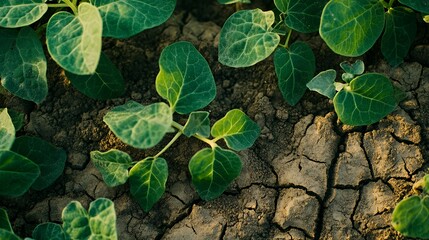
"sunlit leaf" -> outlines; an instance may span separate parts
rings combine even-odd
[[[93,151],[90,153],[90,157],[95,167],[99,170],[103,177],[104,182],[111,187],[117,186],[125,183],[128,179],[128,170],[132,165],[132,160],[130,156],[126,153],[116,149],[112,149],[106,152]]]
[[[190,137],[195,134],[199,134],[201,136],[208,138],[210,135],[210,124],[209,113],[204,111],[198,111],[196,112],[192,112],[189,116],[189,118],[187,122],[184,127],[183,132],[187,137]]]
[[[336,77],[336,71],[332,69],[328,69],[330,70],[323,71],[321,72],[317,75],[309,82],[306,85],[310,90],[315,91],[331,99],[333,99],[336,93],[335,85],[334,84]]]
[[[275,20],[274,12],[270,11],[264,12],[258,8],[253,10],[244,10],[236,12],[227,19],[220,33],[219,45],[218,49],[219,53],[219,62],[230,67],[244,67],[251,66],[265,59],[275,50],[279,43],[280,39],[279,34],[272,32],[272,26]]]
[[[428,218],[429,220],[429,195],[422,198],[418,196],[413,196],[402,200],[402,201],[397,204],[393,212],[392,217],[392,223],[393,227],[403,235],[407,237],[424,239],[428,239],[429,237]]]
[[[10,150],[14,141],[15,141],[15,128],[6,108],[0,110],[0,150]]]
[[[188,42],[177,42],[167,47],[162,51],[159,62],[160,70],[156,79],[156,87],[158,94],[168,101],[172,109],[181,114],[187,114],[191,112],[202,108],[208,105],[216,96],[216,87],[213,75],[207,62],[204,58],[192,44]]]
[[[226,4],[241,3],[251,3],[251,1],[249,0],[216,0],[221,4]]]
[[[0,3],[0,27],[11,28],[16,28],[26,26],[31,24],[35,22],[41,18],[45,14],[48,9],[48,5],[46,4],[46,0],[2,0]]]

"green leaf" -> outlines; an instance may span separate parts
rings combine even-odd
[[[23,126],[24,125],[25,117],[24,113],[18,111],[12,110],[14,109],[10,109],[9,108],[8,113],[11,119],[15,129],[15,132],[19,131]]]
[[[15,140],[15,128],[6,108],[1,110],[0,111],[0,150],[10,150]]]
[[[384,33],[382,37],[381,44],[381,51],[382,53],[391,66],[395,67],[403,62],[403,58],[407,55],[410,48],[416,36],[417,28],[414,12],[406,8],[400,7],[388,9],[390,10],[386,12],[386,25]]]
[[[44,100],[48,92],[47,80],[46,76],[47,68],[47,64],[41,43],[36,33],[30,27],[25,27],[18,30],[16,29],[0,29],[0,59],[0,76],[3,87],[13,94],[26,100],[32,101],[38,104]]]
[[[0,151],[0,182],[3,184],[0,184],[0,196],[13,197],[17,197],[23,195],[32,185],[39,176],[40,175],[40,171],[38,166],[30,160],[25,157],[13,152],[9,151]]]
[[[103,36],[107,37],[122,38],[128,38],[146,29],[155,27],[165,22],[170,17],[174,10],[176,4],[176,0],[90,0],[93,5],[97,6],[103,21]]]
[[[218,3],[222,4],[226,4],[241,3],[251,3],[251,1],[249,0],[217,0],[218,2]]]
[[[392,224],[394,228],[402,234],[407,237],[415,238],[428,239],[429,237],[428,218],[429,220],[429,195],[422,198],[418,196],[413,196],[408,198],[404,199],[397,204],[393,212],[392,217]]]
[[[62,173],[64,169],[66,160],[67,159],[66,152],[62,149],[56,147],[50,143],[36,137],[24,136],[17,138],[14,143],[11,150],[27,158],[39,166],[40,170],[40,175],[31,187],[33,189],[37,190],[41,190],[46,188],[54,183]]]
[[[429,13],[429,2],[426,0],[399,0],[399,2],[413,9],[422,13]]]
[[[116,216],[113,202],[110,199],[100,198],[90,203],[89,213],[85,210],[79,202],[75,201],[70,202],[63,210],[62,214],[63,226],[64,232],[68,235],[68,239],[92,239],[115,240],[117,239],[116,226]]]
[[[20,238],[12,232],[8,231],[4,229],[0,229],[0,239],[3,240],[21,240],[21,238]]]
[[[210,135],[210,124],[209,113],[205,111],[198,111],[196,112],[191,112],[188,120],[184,127],[183,132],[187,137],[191,137],[192,135],[197,134],[203,137],[208,138]]]
[[[104,53],[101,53],[99,63],[94,73],[89,75],[77,75],[70,72],[66,72],[66,77],[70,80],[72,85],[81,92],[87,96],[93,98],[93,99],[104,100],[110,99],[122,96],[125,91],[125,83],[123,78],[120,72],[116,67]]]
[[[374,73],[369,73],[357,77],[351,81],[349,86],[344,87],[340,92],[338,92],[334,98],[334,106],[339,118],[343,123],[356,126],[367,125],[377,122],[395,109],[396,105],[396,99],[395,99],[393,87],[389,79],[383,75]]]
[[[16,28],[26,26],[31,24],[35,22],[41,18],[45,14],[48,9],[48,5],[46,4],[46,0],[3,0],[0,4],[0,27],[11,28]]]
[[[361,60],[356,60],[355,63],[352,64],[348,62],[342,62],[340,63],[340,67],[347,73],[354,75],[359,75],[363,74],[365,69],[364,62]]]
[[[136,148],[144,149],[152,147],[159,143],[166,133],[170,131],[172,121],[172,112],[166,103],[156,103],[146,106],[145,106],[133,101],[129,101],[123,105],[115,107],[108,112],[103,118],[104,122],[108,125],[112,132],[123,142]]]
[[[384,26],[384,8],[380,0],[331,0],[326,5],[322,13],[321,22],[319,31],[322,38],[334,52],[341,55],[353,57],[362,55],[372,47],[381,34]]]
[[[244,113],[240,110],[234,109],[228,112],[224,117],[216,122],[213,126],[211,132],[212,136],[218,139],[224,139],[228,147],[234,150],[238,151],[246,149],[252,146],[256,140],[259,136],[260,132],[259,126]]]
[[[103,177],[104,182],[110,187],[114,187],[125,183],[128,179],[128,168],[132,166],[132,158],[126,153],[116,149],[112,149],[106,152],[93,151],[90,153],[90,157],[95,167],[99,170]]]
[[[52,240],[66,240],[66,236],[60,224],[53,223],[47,222],[49,223],[44,223],[37,225],[32,234],[32,238],[36,240],[43,240],[47,239]]]
[[[0,229],[4,229],[5,230],[13,233],[13,230],[9,220],[9,218],[6,210],[2,208],[0,208]]]
[[[78,15],[76,16],[68,12],[62,11],[55,13],[50,19],[47,26],[46,34],[48,51],[54,60],[65,70],[78,75],[86,75],[95,73],[100,58],[102,43],[102,21],[98,8],[88,3],[84,2],[78,6]]]
[[[193,156],[189,163],[189,170],[191,174],[193,184],[200,197],[204,200],[211,200],[221,195],[228,187],[233,180],[238,177],[241,171],[242,167],[241,161],[238,155],[232,151],[223,149],[219,147],[215,147],[214,149],[206,148],[199,151]]]
[[[130,190],[132,195],[137,201],[144,211],[148,212],[152,207],[161,197],[165,191],[165,186],[168,176],[168,166],[166,160],[162,158],[146,158],[135,165],[130,171],[129,181],[130,185]]]
[[[204,58],[192,44],[188,42],[177,42],[167,47],[162,51],[159,62],[160,71],[157,76],[156,81],[156,89],[159,95],[168,101],[172,109],[181,114],[187,114],[191,112],[202,108],[208,105],[216,96],[216,87],[213,75],[207,62]]]
[[[296,42],[291,45],[289,49],[283,48],[278,48],[274,55],[274,61],[276,76],[277,74],[279,88],[284,98],[289,104],[293,106],[302,98],[306,90],[306,84],[313,78],[315,71],[315,57],[310,47],[306,43],[300,42]]]
[[[277,47],[281,37],[276,33],[272,32],[272,26],[275,20],[274,12],[270,11],[264,12],[258,8],[253,10],[245,10],[239,11],[231,15],[226,21],[220,32],[219,47],[219,62],[230,67],[244,67],[251,66],[267,58]]]
[[[299,32],[306,33],[314,32],[318,31],[320,23],[320,19],[323,8],[329,0],[273,0],[278,10],[286,15],[284,20],[286,25],[291,28]]]
[[[330,70],[323,71],[321,72],[317,75],[309,82],[306,85],[310,90],[315,91],[331,99],[333,99],[336,93],[335,84],[336,75],[336,71],[332,69],[328,69]]]

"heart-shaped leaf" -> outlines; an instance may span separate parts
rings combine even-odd
[[[170,17],[174,10],[176,4],[176,0],[92,0],[91,3],[96,6],[97,6],[103,20],[103,36],[107,37],[122,38],[128,38],[146,29],[152,28],[165,22]]]
[[[323,71],[321,72],[317,75],[309,82],[306,85],[310,90],[315,91],[331,99],[333,99],[336,93],[335,84],[336,75],[336,71],[332,69],[328,69],[330,70]]]
[[[144,106],[134,101],[130,101],[123,105],[115,107],[106,114],[103,119],[115,135],[125,143],[134,147],[144,149],[152,147],[161,141],[165,134],[170,130],[172,121],[172,112],[166,103],[156,103],[146,106]]]
[[[105,100],[114,98],[119,97],[125,92],[125,83],[123,78],[120,72],[116,67],[104,53],[101,53],[99,63],[96,69],[94,74],[88,75],[77,75],[70,72],[66,72],[66,76],[71,82],[74,87],[84,94],[94,99]]]
[[[45,223],[37,225],[32,234],[32,238],[36,240],[41,240],[45,239],[54,240],[66,240],[66,236],[60,224],[53,223],[47,222],[49,223]]]
[[[214,149],[206,148],[201,150],[193,156],[189,163],[189,170],[191,174],[193,184],[200,197],[205,200],[211,200],[221,195],[235,178],[239,176],[242,168],[241,160],[237,154],[229,150],[225,150],[219,147],[212,148]]]
[[[115,240],[117,239],[116,224],[116,216],[113,202],[110,199],[100,198],[90,203],[88,213],[79,202],[75,201],[70,202],[63,210],[62,214],[63,226],[64,232],[68,235],[69,239],[94,239]]]
[[[24,136],[17,138],[14,143],[11,150],[29,159],[40,167],[40,175],[30,188],[37,190],[41,190],[46,188],[52,184],[62,173],[64,169],[66,160],[67,159],[66,152],[62,149],[56,147],[50,143],[36,137]]]
[[[318,31],[320,23],[320,19],[323,8],[329,0],[273,0],[278,10],[285,14],[285,24],[289,27],[299,32],[306,33],[314,32]]]
[[[340,67],[347,73],[354,75],[359,75],[363,74],[365,69],[364,62],[361,60],[356,60],[355,63],[351,64],[351,63],[345,61],[340,63]]]
[[[116,149],[112,149],[106,152],[93,151],[90,153],[90,157],[95,167],[99,170],[103,177],[104,182],[110,187],[114,187],[125,183],[128,179],[128,170],[132,165],[132,158],[126,153]]]
[[[221,29],[218,49],[219,53],[219,62],[230,67],[244,67],[251,66],[265,59],[275,50],[279,43],[281,37],[276,33],[272,32],[272,26],[275,20],[274,12],[270,11],[264,12],[258,8],[253,10],[244,10],[236,12],[228,18]]]
[[[428,218],[429,220],[429,195],[422,198],[418,196],[413,196],[408,198],[404,199],[396,205],[392,215],[392,224],[394,228],[402,234],[407,237],[424,239],[428,239],[429,237]]]
[[[302,97],[307,89],[306,84],[313,78],[315,71],[315,57],[310,47],[306,43],[300,42],[296,42],[291,45],[289,49],[283,48],[278,48],[275,53],[274,58],[275,71],[278,78],[278,85],[284,99],[292,106],[296,104]]]
[[[356,126],[367,125],[377,122],[395,109],[397,103],[394,94],[394,89],[389,79],[383,75],[374,73],[369,73],[357,77],[350,82],[349,86],[345,86],[340,92],[338,92],[334,98],[334,106],[339,118],[343,123]]]
[[[188,137],[190,137],[195,134],[199,134],[200,136],[208,138],[210,135],[210,124],[209,113],[205,111],[199,111],[195,112],[191,112],[189,116],[189,118],[183,129],[183,133]]]
[[[168,176],[168,168],[166,160],[162,158],[146,158],[135,165],[130,171],[129,181],[130,183],[130,190],[132,195],[137,201],[144,211],[149,211],[156,202],[160,199],[163,194],[165,190],[165,186]]]
[[[97,7],[83,1],[78,7],[78,15],[76,16],[68,12],[63,11],[55,13],[48,22],[46,34],[48,51],[54,60],[65,70],[78,75],[86,75],[95,73],[100,58],[102,43],[102,30],[103,26],[101,17]]]
[[[381,34],[384,27],[384,8],[380,0],[331,0],[326,5],[322,13],[321,22],[319,31],[322,38],[333,51],[338,54],[352,57],[361,55],[370,49],[374,44]]]
[[[157,76],[156,81],[156,89],[159,95],[168,101],[172,109],[181,114],[187,114],[191,112],[202,108],[208,105],[216,96],[216,87],[213,75],[207,62],[204,58],[192,44],[188,42],[177,42],[167,47],[162,51],[159,62],[160,71]]]
[[[32,101],[38,104],[44,100],[48,92],[47,80],[46,76],[47,68],[47,64],[40,39],[31,27],[25,27],[18,30],[16,29],[0,29],[0,76],[3,87],[13,94],[26,100]]]
[[[11,28],[16,28],[30,25],[41,18],[45,14],[48,9],[48,5],[46,4],[46,0],[2,0],[0,3],[0,27]]]
[[[399,2],[409,7],[414,9],[415,10],[420,12],[423,13],[429,14],[429,2],[426,0],[399,0]]]
[[[0,208],[0,229],[4,229],[5,230],[13,233],[13,230],[9,220],[9,218],[6,210],[2,208]]]
[[[403,62],[403,58],[407,55],[410,48],[416,36],[417,28],[415,17],[415,13],[410,10],[406,8],[398,7],[389,9],[386,13],[386,25],[384,33],[382,37],[381,44],[381,49],[382,53],[391,66],[395,67]]]
[[[0,110],[0,150],[10,150],[14,141],[15,141],[15,128],[10,117],[8,113],[8,111],[5,107],[5,109]]]
[[[30,160],[25,157],[13,152],[9,151],[0,151],[0,182],[3,184],[0,184],[0,196],[13,197],[17,197],[23,195],[32,185],[39,176],[40,175],[40,171],[38,166]]]
[[[216,122],[213,126],[211,132],[212,136],[218,139],[224,139],[228,147],[234,150],[238,151],[246,149],[252,146],[260,134],[260,130],[259,126],[244,113],[240,110],[234,109],[228,112],[224,117]]]

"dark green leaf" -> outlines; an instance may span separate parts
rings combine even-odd
[[[32,234],[32,238],[36,240],[48,240],[46,239],[53,240],[66,240],[66,236],[60,224],[53,223],[47,222],[49,223],[45,223],[37,225]]]
[[[162,51],[159,62],[160,71],[156,79],[156,87],[158,94],[168,101],[172,109],[181,114],[187,114],[191,112],[202,108],[208,105],[216,96],[216,87],[213,75],[207,62],[204,58],[192,44],[188,42],[177,42],[167,47]]]
[[[428,14],[429,12],[429,1],[425,0],[399,0],[399,2],[407,6],[412,8],[417,11]]]
[[[210,124],[209,113],[205,111],[198,111],[196,112],[191,112],[188,120],[184,127],[183,132],[187,137],[190,137],[195,134],[199,134],[201,136],[208,138],[210,135]]]
[[[110,187],[114,187],[125,183],[128,179],[128,170],[132,165],[132,160],[130,156],[126,153],[116,149],[112,149],[106,152],[93,151],[90,153],[90,157],[95,167],[99,170],[103,177],[104,182]]]
[[[0,229],[0,239],[3,240],[21,240],[21,238],[20,238],[12,232],[8,231],[4,229]]]
[[[66,76],[71,82],[74,87],[87,96],[96,99],[101,100],[105,100],[114,98],[122,96],[125,91],[125,83],[123,78],[120,72],[116,67],[104,53],[100,54],[100,59],[97,68],[93,74],[89,75],[77,75],[70,72],[66,72]]]
[[[62,149],[54,146],[48,142],[36,137],[23,136],[17,138],[14,143],[11,150],[27,158],[39,166],[40,170],[40,175],[30,188],[37,190],[41,190],[46,188],[52,184],[62,173],[64,169],[66,160],[67,159],[66,152]]]
[[[315,57],[310,47],[306,43],[300,42],[296,42],[291,45],[289,49],[281,48],[277,49],[274,56],[274,62],[276,74],[277,75],[279,88],[285,100],[291,105],[295,105],[302,97],[307,89],[306,84],[313,78],[315,71]]]
[[[8,109],[8,113],[10,117],[15,128],[15,130],[16,132],[20,130],[23,126],[24,125],[25,117],[24,113],[10,109]]]
[[[402,200],[402,201],[397,204],[393,212],[392,217],[392,224],[395,229],[405,236],[413,238],[429,239],[429,230],[428,226],[429,212],[429,195],[422,198],[418,196],[413,196]]]
[[[13,230],[9,220],[9,218],[6,210],[2,208],[0,208],[0,229],[4,229],[5,230],[13,233]]]
[[[26,26],[31,24],[35,22],[41,18],[45,14],[48,9],[48,5],[46,4],[46,0],[2,0],[0,4],[0,27],[11,28],[16,28]]]
[[[165,186],[168,176],[168,168],[166,160],[162,158],[146,158],[135,165],[130,171],[129,181],[130,185],[130,190],[132,195],[137,201],[144,211],[149,211],[152,207],[161,197],[165,191]]]
[[[321,72],[317,75],[309,82],[306,85],[310,90],[315,91],[331,99],[333,99],[336,93],[335,85],[334,84],[336,77],[336,71],[332,69],[328,69],[330,70],[323,71]]]
[[[395,67],[403,62],[403,58],[407,55],[410,48],[415,38],[417,30],[415,15],[411,10],[400,7],[395,8],[391,8],[386,14],[386,25],[384,33],[382,37],[381,45],[381,49],[382,53],[391,66]]]

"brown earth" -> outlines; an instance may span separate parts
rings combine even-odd
[[[107,101],[96,101],[83,96],[70,85],[59,68],[50,60],[49,86],[51,90],[46,100],[37,107],[12,97],[0,100],[2,105],[27,111],[27,124],[19,134],[36,135],[68,151],[67,165],[63,175],[52,187],[40,192],[31,191],[20,199],[0,200],[0,205],[7,208],[16,232],[23,236],[29,236],[36,224],[47,221],[60,222],[62,209],[72,200],[78,200],[86,206],[94,199],[104,197],[112,199],[116,207],[119,239],[396,239],[402,238],[390,225],[393,208],[403,197],[411,193],[411,186],[427,172],[429,111],[429,46],[427,42],[427,28],[422,32],[405,63],[393,70],[377,53],[366,54],[365,61],[371,63],[370,70],[387,74],[409,96],[393,113],[378,123],[367,127],[351,127],[340,124],[329,100],[315,93],[308,92],[296,106],[292,107],[285,103],[277,87],[272,57],[250,68],[235,69],[220,65],[217,61],[217,46],[221,25],[234,10],[232,6],[220,6],[215,1],[195,3],[189,0],[179,3],[174,15],[167,23],[126,40],[106,39],[104,49],[121,71],[127,83],[127,90],[124,97]],[[170,165],[166,193],[149,213],[145,213],[130,197],[128,186],[109,188],[104,184],[99,173],[89,161],[89,152],[93,150],[103,151],[114,148],[126,151],[138,160],[160,151],[158,147],[144,152],[124,145],[109,130],[101,119],[109,109],[131,99],[146,104],[161,100],[156,93],[154,85],[160,53],[165,46],[180,40],[191,41],[208,61],[216,80],[218,94],[214,102],[207,108],[213,120],[220,119],[229,109],[240,108],[258,123],[263,132],[253,148],[240,153],[243,163],[243,170],[240,176],[222,196],[210,202],[201,201],[193,189],[187,167],[188,160],[203,145],[194,139],[183,139],[177,143],[164,155]],[[318,36],[294,36],[310,43],[316,55],[318,71],[338,67],[339,63],[347,59],[338,57],[329,50]],[[267,7],[262,2],[247,7]]]

